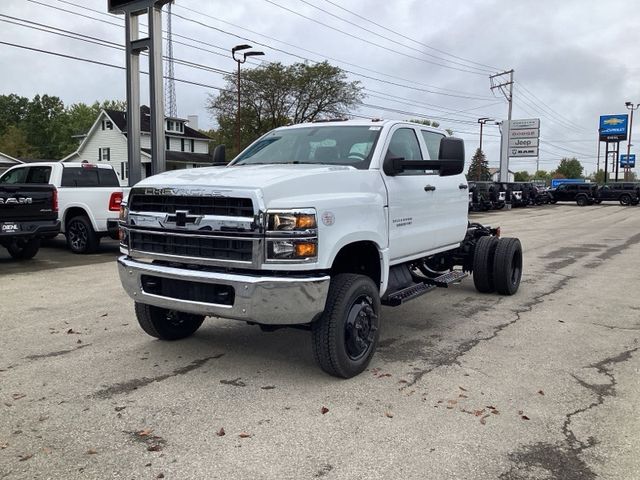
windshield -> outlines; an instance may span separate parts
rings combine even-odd
[[[281,164],[303,164],[348,165],[360,169],[367,169],[369,165],[374,148],[381,130],[380,126],[343,126],[317,126],[277,130],[270,132],[255,142],[231,164],[234,165]]]

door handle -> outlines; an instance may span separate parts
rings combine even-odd
[[[436,189],[436,187],[431,185],[427,185],[424,187],[424,191],[428,192],[429,191],[435,191]]]
[[[464,189],[468,189],[468,185],[464,184],[459,184],[459,189],[464,190]]]

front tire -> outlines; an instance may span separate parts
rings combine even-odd
[[[626,194],[624,194],[620,197],[619,202],[620,204],[624,206],[626,206],[630,205],[632,201],[630,195]]]
[[[507,295],[514,295],[518,290],[522,275],[522,269],[523,263],[521,242],[516,238],[504,238],[500,239],[496,247],[493,268],[493,277],[495,288],[498,294]]]
[[[73,253],[82,254],[92,253],[96,251],[98,247],[100,239],[96,234],[88,217],[86,216],[77,216],[70,219],[67,223],[65,232],[68,246]]]
[[[41,242],[40,239],[32,239],[28,240],[17,240],[7,246],[7,249],[12,258],[19,260],[27,260],[31,259],[36,255],[39,250]]]
[[[380,301],[378,288],[369,277],[355,274],[337,274],[331,281],[325,309],[320,318],[312,324],[312,343],[315,360],[323,371],[336,377],[351,378],[362,372],[368,365],[375,352],[379,336],[379,323]]]
[[[581,207],[585,206],[589,203],[587,198],[583,196],[581,196],[576,199],[576,201],[577,205]]]
[[[159,339],[171,341],[186,338],[194,334],[202,324],[205,317],[201,315],[179,312],[136,302],[135,305],[135,311],[137,319],[142,329],[151,336]]]

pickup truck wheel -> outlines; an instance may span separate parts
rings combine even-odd
[[[577,205],[582,207],[587,205],[589,203],[587,198],[584,196],[580,196],[576,198],[576,201]]]
[[[39,250],[40,246],[40,239],[31,239],[26,241],[24,240],[18,240],[14,242],[7,246],[7,249],[12,258],[20,260],[25,260],[32,259],[36,255]]]
[[[504,238],[499,240],[495,250],[495,254],[493,268],[493,278],[496,291],[500,294],[505,295],[512,295],[517,292],[521,280],[522,272],[522,249],[520,241],[516,238]]]
[[[484,236],[479,238],[476,244],[473,260],[473,280],[477,291],[483,293],[490,293],[495,290],[493,276],[494,257],[496,248],[498,243],[498,238],[494,236]]]
[[[631,199],[630,195],[626,194],[624,194],[620,197],[619,202],[620,204],[626,206],[631,204]]]
[[[331,375],[344,378],[350,378],[359,374],[367,367],[375,351],[379,336],[379,323],[380,301],[378,288],[369,277],[355,274],[339,274],[332,279],[324,312],[312,325],[313,350],[316,361],[322,370]]]
[[[179,340],[190,336],[198,330],[204,320],[204,316],[175,311],[135,302],[135,311],[137,319],[142,329],[151,336],[163,340]]]
[[[88,216],[76,216],[67,221],[66,230],[67,245],[73,253],[81,254],[92,253],[97,250],[99,243],[99,238],[94,231]]]

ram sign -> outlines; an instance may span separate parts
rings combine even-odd
[[[622,141],[627,139],[628,119],[628,114],[621,114],[619,115],[606,115],[600,116],[599,130],[600,141],[613,142]]]

